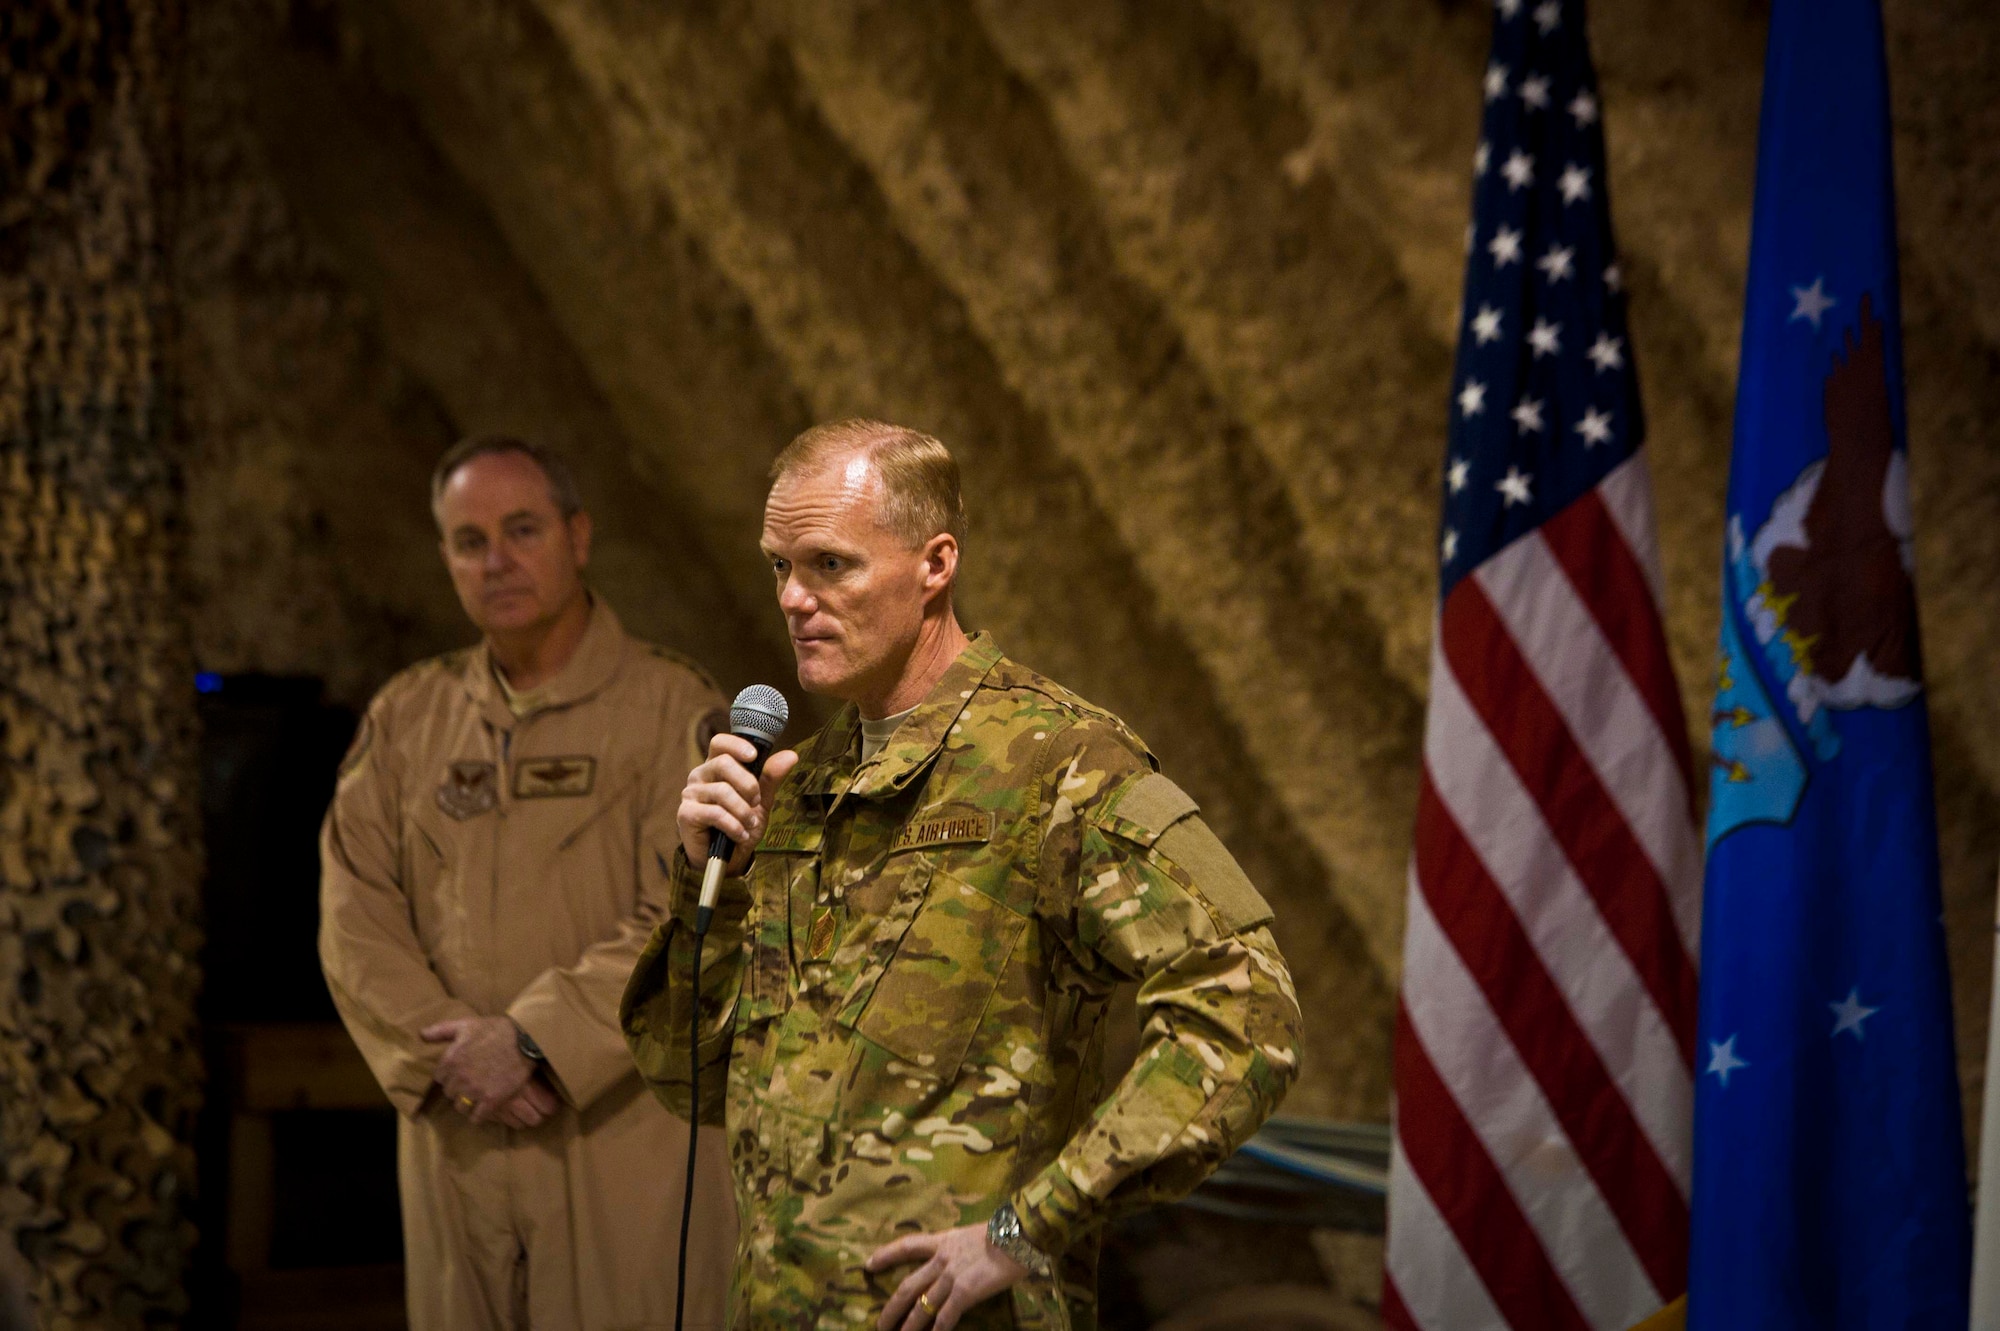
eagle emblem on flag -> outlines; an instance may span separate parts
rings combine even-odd
[[[1905,455],[1896,448],[1882,323],[1864,294],[1856,329],[1849,330],[1825,380],[1823,398],[1828,455],[1809,463],[1777,498],[1751,536],[1740,513],[1730,518],[1728,577],[1733,613],[1725,612],[1713,734],[1712,841],[1746,822],[1786,823],[1796,810],[1811,761],[1829,762],[1842,747],[1832,712],[1906,706],[1921,690],[1912,551],[1912,522]],[[1827,298],[1817,284],[1794,292],[1803,314],[1823,315]],[[1783,692],[1785,716],[1774,707],[1770,690]]]

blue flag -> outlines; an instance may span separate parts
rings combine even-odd
[[[1965,1328],[1967,1319],[1968,1209],[1912,562],[1885,57],[1878,0],[1775,0],[1770,28],[1727,521],[1702,947],[1689,1324],[1698,1331]]]

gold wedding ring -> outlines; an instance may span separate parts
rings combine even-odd
[[[474,1100],[468,1096],[461,1095],[457,1100],[457,1103],[461,1109],[470,1110],[474,1105]]]
[[[932,1305],[926,1292],[919,1295],[918,1302],[927,1315],[934,1319],[940,1310]]]

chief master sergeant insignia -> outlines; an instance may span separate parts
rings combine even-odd
[[[497,785],[495,768],[492,763],[479,761],[459,761],[451,764],[446,779],[436,791],[436,801],[439,808],[452,818],[462,821],[493,809],[497,802]]]
[[[586,756],[552,758],[523,761],[516,769],[513,792],[517,798],[576,796],[588,794],[594,782],[595,759]]]

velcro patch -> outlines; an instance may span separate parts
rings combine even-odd
[[[588,794],[594,785],[595,761],[591,756],[527,759],[516,766],[513,792],[516,798],[573,797]]]
[[[993,815],[990,811],[959,809],[934,811],[905,824],[898,832],[892,845],[892,850],[959,843],[987,843],[993,838]]]
[[[1199,805],[1167,776],[1151,771],[1132,784],[1109,812],[1129,825],[1140,834],[1133,838],[1150,845],[1176,821],[1199,811]]]
[[[1274,919],[1273,911],[1218,837],[1200,817],[1184,817],[1173,823],[1154,843],[1155,852],[1186,871],[1197,894],[1208,903],[1224,931],[1234,934]]]

